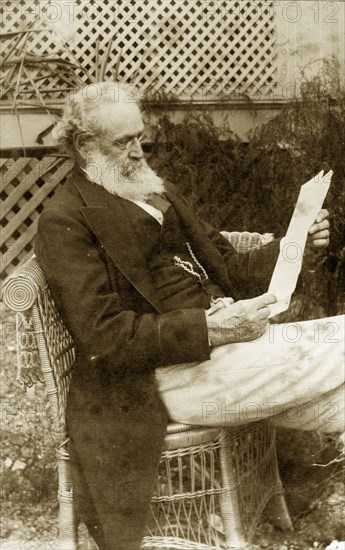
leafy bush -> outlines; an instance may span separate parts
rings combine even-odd
[[[1,536],[6,537],[15,532],[19,524],[28,522],[27,536],[35,537],[39,522],[30,533],[30,527],[32,523],[31,512],[39,506],[45,511],[56,515],[57,509],[57,470],[54,443],[51,436],[52,430],[51,416],[44,386],[37,383],[35,390],[35,398],[30,398],[16,382],[16,367],[15,317],[14,313],[6,310],[0,302],[0,311],[2,315],[0,350],[2,361],[0,376],[1,385],[0,392],[1,449],[0,456],[0,476],[1,480],[0,503],[3,512],[1,520]],[[44,530],[45,525],[41,524],[40,531]]]
[[[325,203],[331,214],[332,237],[328,252],[315,255],[315,274],[306,274],[300,285],[305,298],[302,316],[311,315],[310,304],[326,315],[340,314],[344,307],[345,223],[345,190],[344,186],[345,164],[344,148],[345,138],[345,91],[340,82],[337,64],[332,60],[324,63],[323,72],[311,80],[304,80],[301,90],[301,98],[289,102],[276,117],[251,134],[249,144],[242,144],[235,136],[227,122],[220,129],[214,125],[210,114],[189,112],[182,123],[174,124],[166,117],[161,117],[156,128],[156,138],[149,154],[150,164],[167,179],[175,183],[192,203],[199,215],[220,229],[274,232],[276,236],[283,236],[286,231],[301,184],[308,180],[322,169],[334,171],[331,187]]]

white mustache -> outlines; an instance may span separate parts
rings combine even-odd
[[[88,155],[85,170],[89,180],[104,187],[108,192],[130,200],[144,200],[153,194],[162,194],[164,191],[164,184],[162,179],[150,168],[145,159],[135,160],[131,160],[121,163],[117,163],[98,152],[93,152]]]

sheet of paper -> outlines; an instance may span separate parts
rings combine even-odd
[[[332,171],[328,172],[325,176],[323,171],[317,175],[302,186],[297,201],[286,235],[282,241],[280,253],[272,276],[268,292],[276,295],[277,299],[277,303],[270,306],[271,312],[270,317],[288,309],[292,293],[294,292],[302,264],[304,250],[308,234],[308,230],[315,220],[317,215],[321,208],[328,191],[333,173]]]

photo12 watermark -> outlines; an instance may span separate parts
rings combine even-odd
[[[255,401],[249,402],[236,402],[232,403],[225,401],[207,401],[202,403],[202,423],[208,425],[239,426],[269,418],[275,417],[279,419],[277,423],[292,428],[300,426],[305,418],[316,430],[322,421],[323,424],[337,424],[341,422],[341,410],[339,404],[335,401],[331,401],[321,404],[313,402],[310,404],[301,404],[297,402],[290,402],[283,405],[277,401],[260,403]]]
[[[208,22],[217,19],[221,21],[229,21],[238,23],[249,22],[254,23],[264,19],[269,20],[280,18],[287,23],[298,24],[303,18],[307,21],[317,23],[321,22],[326,24],[339,23],[339,14],[342,2],[333,0],[328,2],[313,1],[298,1],[282,0],[262,1],[252,0],[233,2],[214,0],[202,0],[203,21]]]

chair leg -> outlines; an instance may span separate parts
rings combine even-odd
[[[284,492],[279,472],[279,468],[278,464],[277,457],[275,457],[275,485],[281,489],[271,497],[266,506],[265,512],[269,514],[269,521],[277,528],[283,531],[286,530],[293,530],[293,525],[289,513],[285,499]]]
[[[77,523],[75,515],[73,508],[73,502],[65,500],[64,496],[60,494],[59,519],[59,550],[78,550],[77,533]]]
[[[265,513],[271,523],[277,528],[283,531],[288,530],[293,530],[293,526],[292,522],[285,499],[284,495],[284,491],[279,471],[279,467],[276,452],[275,453],[275,464],[274,479],[273,483],[279,489],[269,500],[265,508]]]
[[[78,550],[78,524],[73,499],[73,492],[71,470],[68,453],[64,447],[61,447],[56,450],[58,460],[59,482],[59,550]]]
[[[226,549],[243,549],[248,548],[248,542],[246,541],[245,532],[241,516],[239,501],[237,490],[237,480],[232,458],[232,454],[229,440],[225,428],[221,435],[221,445],[219,452],[221,469],[222,483],[225,491],[221,496],[221,501],[220,503],[226,543]]]
[[[266,514],[269,513],[269,521],[277,528],[283,531],[289,530],[293,530],[293,526],[285,500],[284,495],[282,494],[276,494],[271,497],[266,507]]]

